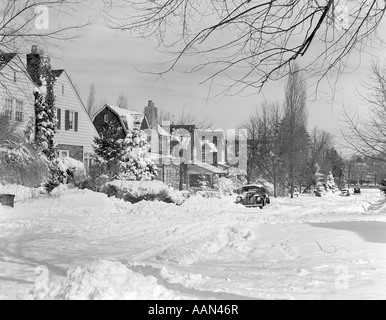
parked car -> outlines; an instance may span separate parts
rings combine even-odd
[[[360,195],[361,193],[361,191],[359,187],[354,187],[354,191],[353,194],[356,195]]]
[[[350,196],[351,194],[350,195],[350,190],[347,188],[342,188],[340,191],[340,195],[343,196]]]
[[[316,187],[315,191],[314,189],[314,195],[319,197],[323,197],[321,196],[327,193],[326,192],[325,188],[323,184],[319,184]]]
[[[236,199],[236,203],[244,205],[246,207],[259,207],[262,209],[266,204],[270,204],[270,199],[268,194],[263,186],[255,184],[247,184],[249,185],[244,185],[241,189],[239,194]]]
[[[295,185],[293,192],[293,196],[295,197],[299,197],[300,192],[299,191],[298,187],[296,186]],[[289,190],[288,195],[289,196],[291,196],[291,190]]]

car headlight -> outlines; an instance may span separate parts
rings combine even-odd
[[[261,197],[259,196],[257,196],[256,199],[257,201],[261,201]]]
[[[239,195],[236,199],[237,202],[242,202],[242,197],[240,196]]]

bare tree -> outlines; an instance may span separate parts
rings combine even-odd
[[[291,197],[293,197],[293,193],[296,179],[295,172],[301,172],[301,166],[306,164],[307,160],[307,142],[308,136],[306,128],[307,128],[306,90],[305,82],[297,64],[294,64],[294,67],[288,77],[285,89],[284,116],[283,120],[281,124],[281,129],[284,133],[284,137],[283,141],[286,149],[284,163],[287,168]]]
[[[95,101],[95,96],[96,94],[95,87],[94,83],[91,83],[89,90],[89,93],[87,101],[87,111],[90,117],[92,117],[94,114],[96,110],[95,109],[96,106]]]
[[[279,103],[273,103],[263,102],[260,107],[255,109],[251,114],[248,120],[241,123],[241,128],[246,129],[248,133],[248,156],[247,175],[248,183],[259,178],[262,178],[273,184],[274,190],[274,197],[277,197],[282,174],[283,145],[282,141],[283,137],[280,130],[280,126],[282,119],[282,113]]]
[[[268,81],[281,79],[290,73],[291,62],[301,60],[303,68],[320,80],[328,74],[335,75],[345,69],[350,54],[360,52],[379,38],[376,32],[385,12],[386,4],[384,0],[272,0],[262,1],[240,0],[155,0],[151,1],[135,0],[106,1],[105,16],[108,27],[119,30],[129,30],[141,37],[149,37],[157,39],[160,46],[175,53],[175,57],[160,75],[176,68],[179,63],[184,64],[183,57],[196,57],[197,64],[191,71],[206,69],[211,73],[203,82],[222,77],[230,79],[223,93],[236,94],[248,88],[260,90]]]
[[[333,146],[333,138],[331,134],[325,130],[321,130],[315,127],[312,131],[310,136],[311,142],[310,140],[311,154],[311,161],[320,165],[322,173],[326,174],[330,169],[326,163],[328,153]]]
[[[75,14],[80,6],[84,6],[81,1],[77,0],[7,0],[1,0],[2,4],[0,10],[0,50],[3,52],[24,52],[29,49],[32,44],[43,47],[51,43],[58,44],[57,40],[70,40],[80,36],[82,33],[82,28],[90,24],[92,20],[74,22]],[[71,17],[71,24],[67,25],[60,24],[60,25],[50,22],[49,17],[56,16],[60,18]]]
[[[370,75],[368,81],[363,83],[363,92],[360,93],[364,104],[368,106],[369,110],[369,114],[365,117],[358,114],[350,112],[347,107],[343,107],[343,126],[341,133],[348,148],[361,155],[382,161],[386,161],[386,98],[386,64],[381,64],[378,62],[373,62]]]
[[[29,52],[31,45],[36,45],[41,48],[48,48],[53,45],[58,46],[60,42],[70,40],[78,37],[82,35],[84,27],[91,24],[92,20],[80,21],[76,21],[75,14],[80,7],[84,7],[84,3],[79,0],[0,0],[0,59],[16,53],[21,55]],[[0,84],[7,90],[7,81],[13,81],[13,79],[9,79],[10,75],[2,72],[0,67]],[[15,72],[24,72],[19,65],[19,61],[12,60],[8,63]],[[64,23],[51,22],[50,18],[57,16]],[[65,24],[65,21],[71,21],[71,24]],[[64,19],[67,17],[71,19]]]
[[[126,96],[122,93],[120,93],[117,100],[117,105],[119,108],[128,109],[128,101],[127,96]]]

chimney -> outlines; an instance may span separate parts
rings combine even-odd
[[[144,108],[144,113],[148,121],[149,125],[151,129],[156,129],[158,124],[158,111],[153,101],[152,100],[148,100],[148,106]]]
[[[27,54],[26,58],[27,60],[27,70],[34,83],[39,86],[41,86],[42,85],[40,77],[41,73],[42,63],[42,58],[44,53],[43,50],[39,50],[38,46],[37,45],[33,45],[31,49],[31,53]]]

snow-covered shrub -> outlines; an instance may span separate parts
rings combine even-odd
[[[66,181],[72,183],[76,185],[80,184],[86,180],[86,172],[83,163],[77,160],[70,157],[56,159],[50,162],[50,178],[45,185],[47,192],[51,192],[55,188]]]
[[[70,157],[66,157],[64,158],[60,158],[58,161],[59,166],[62,172],[64,172],[67,176],[68,182],[78,183],[85,180],[86,178],[86,173],[83,162],[77,160]]]
[[[81,189],[87,189],[98,192],[101,192],[105,185],[110,179],[108,175],[104,173],[106,168],[103,164],[97,163],[90,165],[88,172],[88,176],[87,174],[86,179],[79,182],[76,182],[76,186]]]
[[[175,190],[167,185],[160,181],[155,180],[151,181],[134,181],[117,180],[108,182],[102,190],[102,192],[106,193],[109,197],[114,196],[129,202],[134,203],[144,200],[147,201],[154,201],[156,200],[179,205],[183,203],[185,199],[183,195],[180,191]]]
[[[219,191],[223,194],[227,195],[231,195],[235,189],[236,189],[232,180],[228,178],[222,177],[218,179],[218,183]]]
[[[236,167],[230,167],[228,170],[227,178],[228,178],[232,181],[234,188],[233,190],[236,190],[241,188],[247,181],[247,177],[246,179],[247,174],[246,171]]]
[[[51,193],[51,191],[63,183],[64,183],[66,176],[65,172],[62,171],[59,164],[59,159],[55,159],[49,162],[49,176],[47,181],[44,185],[45,189],[48,193]]]
[[[30,142],[23,138],[15,126],[9,122],[5,116],[0,116],[0,183],[5,184],[17,184],[29,187],[36,187],[42,184],[48,174],[48,165],[44,158],[39,155],[39,153]]]

